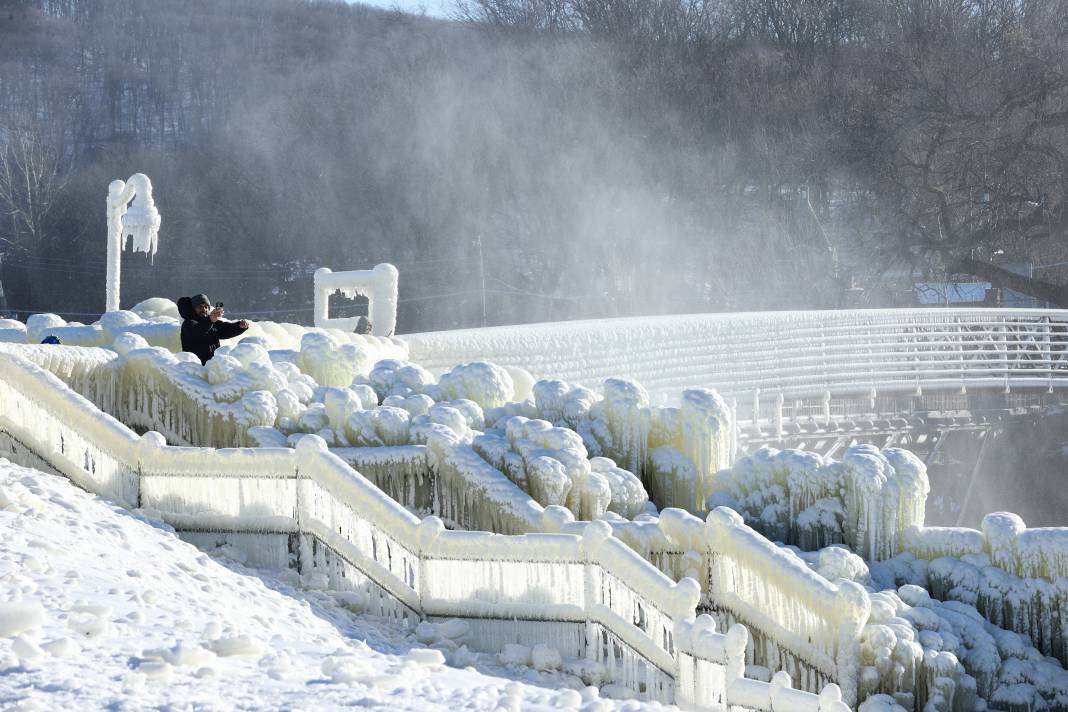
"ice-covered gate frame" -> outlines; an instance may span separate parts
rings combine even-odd
[[[369,270],[359,270],[335,272],[325,266],[316,270],[313,277],[314,295],[314,323],[316,327],[353,331],[358,325],[359,317],[333,318],[329,316],[329,296],[338,291],[352,299],[359,294],[368,298],[368,318],[371,323],[371,333],[376,336],[392,336],[396,328],[399,272],[392,264],[382,263]]]
[[[374,610],[412,621],[429,616],[462,617],[479,627],[479,621],[502,622],[524,617],[539,623],[527,632],[535,635],[547,621],[582,626],[580,655],[604,662],[617,679],[646,698],[711,709],[847,710],[835,685],[818,695],[792,690],[783,680],[770,684],[744,678],[745,629],[739,626],[726,636],[711,632],[708,619],[693,619],[700,589],[691,578],[675,583],[619,541],[604,522],[591,524],[582,536],[537,534],[518,537],[472,532],[448,532],[436,517],[419,520],[331,453],[320,438],[308,436],[298,448],[215,449],[167,447],[161,435],[151,431],[140,437],[64,385],[58,378],[13,353],[0,353],[0,439],[15,440],[36,458],[90,490],[111,496],[122,504],[157,509],[175,528],[266,538],[282,543],[297,537],[303,567],[327,571],[333,588],[352,588],[364,591]],[[548,587],[532,556],[551,569],[550,581],[570,580],[571,586]],[[433,567],[450,559],[468,566],[465,577]],[[506,569],[524,572],[511,591],[500,587]],[[449,588],[458,578],[495,598]],[[489,567],[488,575],[475,580],[476,567]]]

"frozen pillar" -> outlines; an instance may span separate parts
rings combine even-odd
[[[126,181],[116,180],[111,182],[108,189],[107,208],[108,235],[106,277],[106,311],[116,311],[120,309],[120,282],[121,256],[127,236],[132,237],[132,249],[154,256],[158,246],[158,233],[161,222],[160,216],[154,204],[151,182],[146,175],[137,172]]]

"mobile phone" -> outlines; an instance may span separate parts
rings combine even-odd
[[[216,302],[215,306],[217,307],[215,308],[221,308],[224,306],[223,302],[219,301],[221,302]]]

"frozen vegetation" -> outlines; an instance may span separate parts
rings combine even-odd
[[[152,509],[169,524],[203,547],[277,571],[274,589],[333,611],[359,609],[392,646],[427,645],[395,664],[433,680],[442,664],[506,667],[558,687],[600,686],[605,693],[721,709],[790,710],[840,709],[839,697],[863,710],[1042,710],[1068,707],[1061,611],[1068,607],[1068,539],[1061,530],[1029,530],[1013,514],[988,515],[981,531],[923,526],[928,485],[924,464],[906,450],[858,445],[834,459],[802,451],[764,449],[737,460],[737,405],[710,389],[680,387],[671,405],[656,404],[640,382],[620,377],[553,380],[554,363],[544,359],[525,369],[521,329],[503,361],[419,362],[432,340],[426,334],[407,341],[262,322],[205,365],[174,350],[178,331],[172,302],[153,299],[85,327],[42,314],[27,324],[0,323],[0,403],[0,438],[28,461],[59,469],[87,489]],[[138,658],[173,682],[184,668],[176,631],[168,649]],[[348,666],[320,661],[321,676],[359,685],[380,673],[364,661]],[[518,704],[598,705],[592,691],[530,698],[517,686]],[[31,345],[53,331],[70,347]],[[703,321],[687,316],[667,330],[696,330]],[[21,675],[23,654],[35,649],[19,642],[12,659]],[[12,602],[25,597],[15,586],[0,593]],[[226,657],[201,638],[204,656]],[[476,334],[454,337],[504,347]],[[24,639],[44,650],[40,632]]]

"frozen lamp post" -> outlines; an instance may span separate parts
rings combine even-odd
[[[146,175],[137,172],[126,181],[116,180],[110,183],[107,198],[108,224],[108,237],[106,279],[106,312],[118,311],[120,307],[120,274],[121,256],[127,236],[131,237],[133,250],[147,253],[151,258],[156,253],[161,220],[153,200],[151,182]]]

